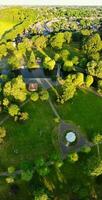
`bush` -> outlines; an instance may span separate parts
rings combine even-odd
[[[91,147],[87,146],[85,146],[81,148],[81,152],[85,153],[89,153],[91,151]]]
[[[26,112],[22,112],[20,115],[19,120],[23,120],[24,121],[28,119],[29,118],[29,114]]]
[[[68,156],[68,161],[72,162],[73,163],[77,161],[78,161],[78,155],[75,151],[74,153],[70,153]]]
[[[14,178],[12,177],[8,177],[7,179],[6,177],[6,181],[9,185],[10,184],[14,183]]]
[[[40,93],[40,98],[43,102],[44,101],[49,99],[49,94],[47,90],[42,90]]]
[[[4,138],[5,138],[6,134],[6,131],[4,127],[0,127],[0,143],[2,143]]]
[[[99,134],[96,134],[93,138],[93,142],[94,144],[98,144],[102,142],[102,135],[98,133]]]
[[[9,114],[12,116],[18,115],[20,109],[19,108],[16,104],[11,104],[11,105],[8,109]]]
[[[15,170],[16,169],[12,166],[10,167],[8,167],[8,172],[9,174],[13,174]]]
[[[55,119],[54,117],[54,121],[57,123],[61,122],[60,121],[60,118],[56,117]]]
[[[39,96],[37,92],[33,92],[35,93],[32,93],[30,99],[35,102],[36,101],[39,99]]]
[[[32,171],[28,170],[24,171],[22,171],[21,175],[21,179],[25,181],[30,181],[32,179],[33,173]]]
[[[86,87],[90,87],[92,84],[94,80],[92,76],[91,75],[87,75],[86,80],[85,84],[86,82]]]
[[[6,107],[8,107],[9,103],[9,100],[6,98],[4,98],[3,101],[3,105]]]

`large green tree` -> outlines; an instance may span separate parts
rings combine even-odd
[[[91,36],[90,36],[86,43],[85,42],[84,49],[85,53],[87,53],[89,55],[97,52],[101,50],[102,48],[102,42],[100,37],[98,33],[95,34]]]
[[[3,89],[3,93],[5,97],[11,97],[9,96],[15,97],[13,98],[22,102],[26,100],[27,93],[25,81],[24,83],[22,76],[18,76],[18,77],[13,79],[10,81],[6,82]]]
[[[61,49],[63,45],[63,44],[65,41],[64,37],[64,33],[57,33],[55,36],[51,37],[51,38],[50,42],[52,47],[55,48]]]

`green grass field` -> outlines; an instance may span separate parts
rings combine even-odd
[[[11,23],[13,22],[0,21],[0,37],[7,31],[11,29],[15,24]]]
[[[3,125],[7,130],[7,136],[4,142],[1,146],[0,150],[0,154],[1,166],[3,166],[3,168],[13,165],[17,166],[22,162],[27,160],[31,161],[42,155],[46,156],[50,154],[53,150],[52,139],[52,132],[56,125],[54,121],[54,116],[52,111],[48,103],[49,102],[43,102],[39,101],[35,103],[31,102],[26,105],[25,104],[24,110],[28,112],[29,114],[29,120],[21,123],[15,122],[11,119],[7,120]],[[56,105],[57,110],[59,113],[62,119],[66,120],[70,120],[80,127],[83,132],[84,133],[89,136],[93,134],[95,132],[102,132],[102,123],[101,125],[102,117],[102,99],[92,93],[85,90],[78,91],[76,95],[71,101],[67,102],[63,105]],[[16,149],[17,153],[14,153]]]
[[[48,155],[53,153],[54,148],[52,142],[52,132],[56,126],[54,119],[53,112],[49,106],[48,102],[43,102],[39,101],[35,103],[31,102],[24,106],[25,111],[29,112],[30,116],[28,121],[23,123],[19,123],[15,122],[11,119],[3,123],[7,130],[7,136],[5,142],[1,145],[0,152],[0,161],[1,169],[0,171],[7,170],[7,167],[12,165],[18,167],[25,161],[33,161],[37,158],[41,156],[47,157]],[[79,90],[76,95],[71,101],[67,102],[63,105],[57,105],[55,104],[58,111],[63,120],[72,120],[75,124],[80,125],[81,129],[87,134],[91,133],[94,131],[101,131],[102,129],[101,118],[102,120],[102,99],[92,93],[85,90]],[[66,185],[67,190],[63,188],[62,189],[65,193],[65,194],[69,193],[70,195],[70,190],[69,190],[71,182],[79,180],[84,184],[85,176],[82,179],[81,174],[81,169],[79,163],[75,165],[65,162],[60,174],[53,170],[52,167],[51,176],[48,177],[55,186],[56,190],[56,194],[61,198],[65,200],[69,198],[61,195],[61,182],[58,181],[59,177],[64,180],[63,186]],[[1,180],[2,186],[0,192],[0,198],[4,200],[8,199],[13,200],[13,199],[22,200],[22,196],[26,199],[31,198],[29,190],[30,185],[26,184],[21,185],[19,193],[15,196],[10,196],[9,191],[9,186],[5,185]],[[16,149],[18,153],[14,153],[14,149]],[[76,176],[76,171],[79,172]],[[25,195],[24,190],[27,190]]]
[[[24,109],[29,113],[29,119],[27,122],[19,123],[15,122],[11,119],[7,120],[3,125],[7,130],[7,136],[5,141],[2,145],[0,149],[0,156],[1,164],[4,168],[11,165],[19,166],[21,162],[26,161],[26,160],[31,161],[41,156],[48,156],[53,150],[54,149],[51,141],[51,132],[55,125],[54,122],[54,117],[52,111],[47,102],[43,102],[39,101],[35,103],[31,103],[31,102],[26,105]],[[14,150],[18,151],[16,152],[18,153],[14,153]]]
[[[83,132],[84,132],[89,136],[96,132],[102,133],[102,98],[101,98],[97,96],[91,92],[89,92],[86,90],[79,90],[76,95],[73,99],[68,102],[67,102],[63,105],[56,105],[56,107],[59,113],[62,118],[62,119],[66,120],[70,120],[74,122],[75,124],[80,126]]]

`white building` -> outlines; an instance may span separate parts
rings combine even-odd
[[[65,137],[67,142],[66,146],[67,146],[71,143],[75,142],[76,138],[76,134],[73,132],[68,132]]]

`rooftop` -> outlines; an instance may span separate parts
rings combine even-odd
[[[70,142],[71,143],[75,141],[76,139],[76,134],[73,132],[69,132],[66,134],[66,138],[67,142]]]

